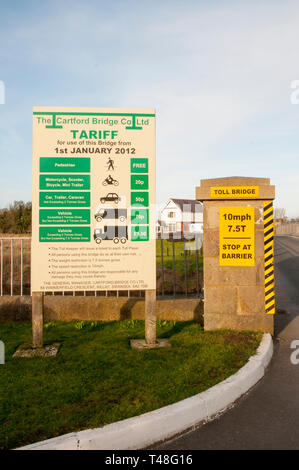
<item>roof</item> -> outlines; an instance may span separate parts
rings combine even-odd
[[[200,201],[193,199],[182,199],[170,198],[183,212],[184,206],[188,205],[191,206],[191,212],[195,212],[195,208],[196,208],[196,212],[202,212],[203,210],[202,204]],[[185,209],[187,209],[186,206]]]

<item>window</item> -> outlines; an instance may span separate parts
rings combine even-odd
[[[175,232],[176,226],[176,224],[169,224],[168,227],[168,231],[171,232]]]
[[[168,218],[175,218],[176,215],[175,212],[171,211],[173,212],[169,212],[168,214]]]

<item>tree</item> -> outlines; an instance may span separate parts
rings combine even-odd
[[[0,231],[3,233],[11,233],[18,234],[31,233],[31,220],[32,206],[31,202],[18,201],[14,201],[14,203],[9,205],[8,209],[6,208],[0,210]]]

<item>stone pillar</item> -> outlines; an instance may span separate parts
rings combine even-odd
[[[196,199],[203,201],[204,221],[203,253],[204,259],[204,330],[225,329],[259,331],[273,333],[274,294],[273,255],[273,245],[271,234],[266,236],[268,228],[264,229],[264,213],[271,218],[271,204],[275,195],[275,187],[271,186],[269,178],[226,177],[201,181],[200,187],[196,187]],[[269,252],[265,255],[265,236],[270,240]],[[265,267],[265,258],[272,253],[272,258]],[[265,285],[269,285],[269,279],[273,281],[273,286],[265,289]],[[266,226],[271,230],[271,223]]]

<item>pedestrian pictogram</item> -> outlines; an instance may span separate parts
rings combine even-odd
[[[113,160],[109,157],[107,164],[108,166],[108,172],[109,170],[113,170],[115,169],[114,166],[114,160]]]

